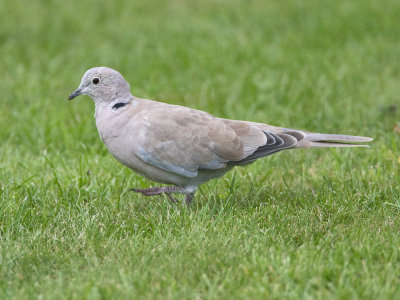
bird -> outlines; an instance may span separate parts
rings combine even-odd
[[[79,87],[68,96],[69,101],[80,95],[88,95],[94,100],[96,126],[101,139],[111,154],[122,164],[139,174],[153,181],[169,185],[144,189],[134,188],[130,190],[146,196],[165,194],[174,202],[178,201],[171,195],[176,194],[185,194],[185,203],[190,204],[198,187],[209,180],[220,177],[236,166],[245,166],[261,158],[287,149],[323,147],[369,147],[363,143],[374,140],[369,137],[335,134],[325,134],[274,126],[261,123],[220,118],[206,112],[192,108],[144,99],[132,95],[130,85],[118,71],[107,67],[95,67],[86,71],[81,80]]]

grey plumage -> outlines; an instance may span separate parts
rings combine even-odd
[[[111,153],[118,161],[144,176],[154,181],[175,185],[178,188],[153,188],[149,190],[135,190],[147,195],[178,192],[188,194],[187,201],[192,200],[192,195],[199,185],[213,178],[220,177],[233,167],[250,163],[260,158],[286,149],[316,147],[355,147],[366,146],[357,143],[372,141],[369,137],[314,133],[298,130],[271,126],[266,124],[218,118],[199,110],[139,98],[131,95],[129,85],[117,71],[104,67],[89,69],[83,77],[79,88],[69,96],[69,100],[83,93],[94,98],[96,125],[101,138]]]

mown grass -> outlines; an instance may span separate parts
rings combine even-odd
[[[400,177],[399,130],[400,28],[398,24],[400,5],[398,1],[234,1],[113,1],[103,2],[83,1],[69,2],[16,0],[4,2],[0,7],[0,60],[2,75],[0,110],[0,294],[2,299],[89,299],[120,298],[279,299],[286,298],[395,299],[400,296]],[[376,138],[371,149],[288,151],[272,156],[202,186],[193,206],[172,205],[164,197],[146,198],[127,192],[130,187],[146,187],[155,185],[120,165],[108,153],[98,137],[93,118],[93,103],[89,98],[67,103],[66,98],[77,86],[85,69],[101,65],[117,68],[130,83],[135,95],[206,110],[221,117],[245,119],[312,131],[366,135]]]

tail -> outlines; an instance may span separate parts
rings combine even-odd
[[[358,144],[372,141],[373,139],[369,137],[355,136],[348,135],[328,134],[301,132],[305,135],[302,139],[298,139],[298,144],[297,142],[296,148],[321,147],[370,147],[364,144]]]
[[[276,129],[269,126],[270,131],[265,130],[264,133],[267,138],[266,144],[261,146],[253,153],[239,161],[232,161],[227,163],[232,166],[248,164],[260,158],[276,153],[285,149],[296,148],[325,147],[369,147],[368,145],[360,144],[359,143],[369,142],[373,140],[371,137],[352,136],[348,135],[326,134],[306,132],[290,129],[280,128],[277,130],[271,131],[271,129]]]

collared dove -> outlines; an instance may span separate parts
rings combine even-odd
[[[200,110],[143,99],[133,96],[130,91],[130,87],[119,72],[106,67],[97,67],[88,70],[84,75],[78,88],[68,97],[69,101],[79,95],[87,95],[94,99],[96,124],[100,137],[110,152],[119,162],[145,177],[157,182],[174,185],[171,186],[132,190],[148,196],[166,193],[173,202],[172,193],[186,193],[186,202],[190,204],[199,185],[211,179],[220,177],[235,166],[246,165],[262,157],[267,156],[285,149],[317,147],[355,147],[364,146],[356,143],[373,141],[368,137],[317,133],[272,126],[266,124],[219,118]]]

